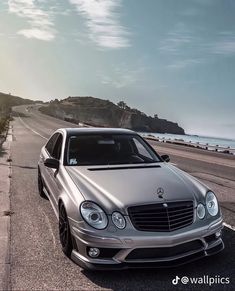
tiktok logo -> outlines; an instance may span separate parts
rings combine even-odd
[[[177,285],[180,279],[180,277],[179,276],[175,276],[177,277],[173,279],[172,282],[173,285]]]

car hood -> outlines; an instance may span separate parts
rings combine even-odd
[[[169,164],[163,163],[158,163],[149,167],[139,166],[108,166],[91,167],[85,166],[67,166],[66,169],[71,178],[78,188],[84,197],[85,200],[90,200],[97,203],[109,213],[118,210],[125,214],[129,206],[172,201],[192,200],[196,202],[202,201],[206,193],[207,189],[204,185],[189,175]],[[160,198],[158,194],[158,187],[164,190],[163,198]]]

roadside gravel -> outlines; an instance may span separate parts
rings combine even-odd
[[[8,136],[5,141],[0,140],[0,290],[7,290],[9,284],[10,262],[9,242],[10,240],[10,217],[11,213],[10,208],[10,178],[11,176],[10,147],[12,135],[11,128],[9,128]]]

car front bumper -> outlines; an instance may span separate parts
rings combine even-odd
[[[201,227],[175,233],[170,233],[162,235],[161,233],[151,233],[151,235],[145,235],[137,232],[135,236],[118,236],[114,234],[109,236],[99,236],[76,226],[72,222],[71,229],[74,246],[71,257],[74,262],[86,269],[118,269],[135,268],[168,267],[177,266],[203,257],[212,255],[224,249],[224,244],[220,235],[223,226],[221,217],[211,224]],[[87,254],[90,247],[100,248],[102,254],[96,258],[92,258]]]

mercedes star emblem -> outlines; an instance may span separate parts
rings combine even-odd
[[[157,190],[157,194],[159,198],[163,198],[164,190],[163,188],[159,187]]]

